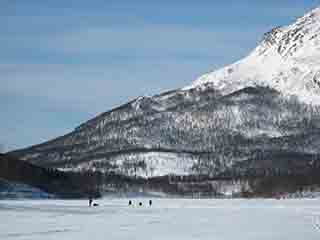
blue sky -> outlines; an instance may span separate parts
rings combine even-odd
[[[38,143],[66,133],[84,121],[140,95],[151,95],[162,91],[186,86],[202,74],[237,60],[246,55],[257,43],[265,32],[276,26],[287,24],[319,4],[319,1],[304,0],[255,0],[193,1],[171,0],[104,1],[60,0],[51,1],[35,0],[0,0],[0,7],[0,135],[0,149],[10,150]]]

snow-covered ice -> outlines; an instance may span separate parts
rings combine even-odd
[[[45,240],[56,239],[60,240],[81,239],[109,239],[128,239],[132,240],[157,239],[211,239],[241,239],[247,240],[254,239],[270,239],[274,240],[281,239],[299,240],[304,239],[320,239],[320,199],[304,200],[219,200],[209,199],[203,200],[193,199],[153,199],[153,205],[148,207],[148,198],[134,199],[135,206],[128,207],[128,199],[106,199],[96,200],[101,206],[89,208],[86,200],[48,200],[0,201],[0,240],[19,239]],[[142,207],[136,206],[139,201],[144,202]]]

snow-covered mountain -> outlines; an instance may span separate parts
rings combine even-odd
[[[288,26],[274,28],[269,32],[265,34],[263,39],[259,45],[245,58],[235,63],[213,72],[208,73],[200,77],[190,86],[183,89],[187,90],[193,88],[211,87],[221,91],[225,94],[230,93],[248,86],[267,86],[275,89],[285,94],[293,94],[299,96],[303,101],[320,104],[320,8],[316,8],[302,17],[298,18],[296,22]]]
[[[140,97],[115,109],[104,113],[82,124],[69,134],[41,144],[12,152],[15,156],[38,165],[55,167],[66,170],[98,170],[131,176],[136,175],[151,177],[167,175],[208,175],[213,176],[238,175],[260,175],[274,173],[300,173],[319,166],[320,160],[320,106],[320,35],[320,10],[318,7],[289,26],[276,28],[266,34],[256,49],[247,57],[234,64],[201,77],[190,86],[150,97]]]

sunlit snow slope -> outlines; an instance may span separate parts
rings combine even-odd
[[[216,71],[205,74],[196,80],[192,85],[185,88],[185,90],[192,88],[201,88],[210,86],[221,91],[226,94],[249,86],[267,86],[275,89],[285,94],[293,94],[299,96],[303,101],[320,104],[320,8],[316,8],[299,19],[291,25],[283,27],[278,27],[267,33],[259,45],[245,58],[233,64]]]

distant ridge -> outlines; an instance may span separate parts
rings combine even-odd
[[[19,183],[26,184],[37,188],[58,198],[74,198],[87,197],[89,192],[86,185],[81,186],[82,181],[83,182],[79,176],[75,176],[52,169],[39,167],[29,163],[17,159],[8,155],[0,154],[0,181],[9,183],[11,182],[14,184]]]

